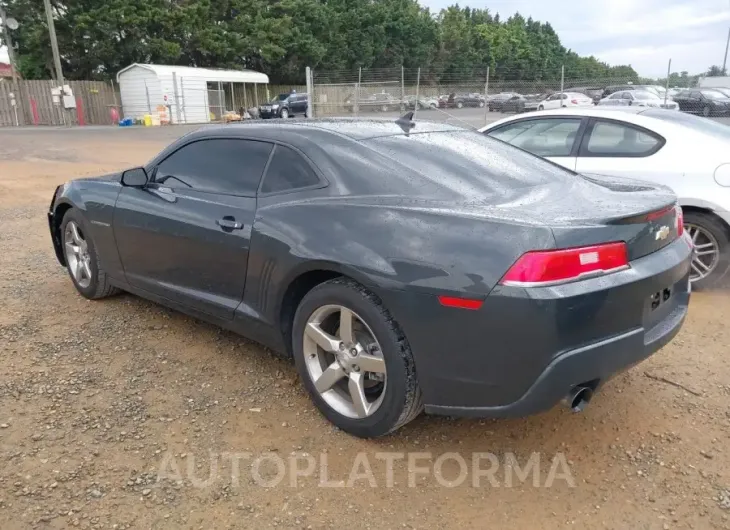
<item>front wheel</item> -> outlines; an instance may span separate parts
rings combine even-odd
[[[60,227],[63,244],[66,266],[72,281],[78,292],[83,296],[89,299],[100,299],[117,293],[118,289],[112,286],[105,272],[101,266],[98,254],[85,218],[78,210],[72,208],[65,213]]]
[[[481,108],[483,108],[485,105],[486,104],[482,101],[480,101],[478,106]]]
[[[456,107],[459,109],[463,108],[463,102],[459,101],[458,103],[457,101]]]
[[[730,242],[727,229],[721,221],[713,215],[704,213],[687,212],[684,216],[684,226],[693,243],[695,251],[691,264],[690,280],[693,287],[699,290],[710,288],[718,284],[726,274],[730,265]]]
[[[710,117],[711,113],[711,110],[709,106],[705,106],[703,109],[702,113],[704,117]]]
[[[288,119],[289,115],[289,113],[288,109],[285,108],[281,110],[280,115],[282,119]]]
[[[538,108],[539,112],[540,111],[544,110],[544,106],[543,105],[539,105]]]
[[[401,427],[416,417],[423,409],[412,353],[404,334],[379,298],[359,284],[349,279],[338,278],[319,285],[306,294],[295,315],[292,333],[294,359],[301,378],[315,405],[326,418],[340,429],[359,437],[369,438],[384,435]]]

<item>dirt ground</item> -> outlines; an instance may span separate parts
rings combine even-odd
[[[67,179],[98,174],[143,163],[185,129],[137,130],[88,128],[84,130],[0,130],[0,528],[353,528],[613,528],[617,529],[730,528],[730,330],[730,292],[693,293],[688,320],[677,338],[652,358],[608,383],[581,415],[559,408],[532,418],[508,420],[462,420],[422,416],[390,437],[369,441],[355,439],[333,428],[315,411],[296,378],[295,367],[247,340],[127,294],[92,303],[79,296],[53,255],[45,216],[54,187]],[[498,467],[491,477],[480,477],[472,467],[475,453],[492,453],[478,468]],[[408,470],[410,465],[431,470],[418,475]],[[388,483],[387,458],[392,458],[392,481]],[[292,473],[292,462],[302,475]]]

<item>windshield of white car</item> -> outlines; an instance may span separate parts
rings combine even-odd
[[[642,113],[642,115],[683,126],[700,133],[712,136],[719,139],[730,141],[730,126],[725,125],[709,119],[691,115],[686,113],[656,109],[651,109]]]

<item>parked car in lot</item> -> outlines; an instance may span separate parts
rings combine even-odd
[[[722,87],[715,87],[717,88],[713,88],[713,90],[717,91],[723,94],[728,97],[730,97],[730,88]]]
[[[656,93],[642,90],[632,90],[630,91],[624,91],[616,92],[606,98],[599,101],[598,105],[612,107],[622,106],[623,107],[628,106],[649,107],[662,108],[672,110],[679,110],[679,104],[669,99],[665,100],[656,95]]]
[[[436,97],[420,96],[418,98],[418,109],[431,109],[439,107],[439,101]],[[406,108],[411,109],[415,109],[416,105],[416,95],[410,95],[405,97],[405,104]]]
[[[461,94],[453,93],[449,95],[447,107],[452,108],[475,107],[479,107],[483,108],[485,105],[485,99],[483,95],[476,93]]]
[[[522,111],[525,112],[529,112],[538,110],[540,104],[552,95],[552,93],[544,93],[542,94],[533,94],[524,96],[524,103]]]
[[[568,89],[568,91],[581,93],[591,98],[594,104],[597,104],[603,96],[604,89],[599,87],[573,87]]]
[[[713,121],[663,109],[627,107],[623,110],[610,110],[599,107],[594,109],[567,109],[541,112],[523,117],[507,118],[491,124],[481,130],[491,136],[536,154],[576,172],[643,179],[671,187],[675,191],[684,210],[685,227],[692,237],[697,251],[692,263],[692,280],[697,288],[704,288],[717,284],[726,274],[730,265],[730,159],[730,127]]]
[[[589,106],[593,106],[593,100],[589,97],[582,93],[574,92],[559,92],[553,94],[538,104],[537,110],[541,110],[558,109],[562,107]]]
[[[177,140],[145,166],[106,176],[68,182],[55,190],[47,217],[54,250],[80,295],[97,300],[122,289],[238,332],[294,359],[301,381],[324,416],[343,430],[363,438],[387,434],[415,418],[425,408],[427,413],[480,416],[524,415],[544,410],[565,399],[573,411],[582,409],[605,380],[653,354],[679,332],[688,309],[691,251],[672,192],[660,186],[585,178],[487,136],[441,123],[409,122],[408,116],[398,120],[345,120],[239,124],[200,129]]]
[[[306,93],[301,93],[291,92],[293,93],[280,94],[270,102],[259,107],[259,116],[264,119],[271,118],[286,118],[297,115],[305,115],[307,110],[308,102],[308,97]]]
[[[398,99],[387,93],[380,93],[361,97],[358,102],[358,110],[364,112],[372,112],[377,111],[382,112],[395,111],[400,110],[402,103],[400,99]],[[356,96],[352,95],[346,99],[345,106],[350,112],[354,112]]]
[[[489,98],[487,103],[489,111],[501,112],[504,104],[510,100],[514,101],[513,97],[514,98],[518,98],[522,95],[512,92],[506,92],[504,93],[499,93],[494,95]]]
[[[725,116],[730,115],[730,98],[721,91],[714,89],[688,89],[681,92],[673,98],[678,105],[680,110],[690,113],[700,114],[706,117],[715,116]]]

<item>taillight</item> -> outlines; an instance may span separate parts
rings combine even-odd
[[[571,102],[572,104],[577,105],[578,103],[577,99],[572,99]]]
[[[678,237],[682,236],[684,231],[683,220],[683,212],[681,206],[677,204],[675,207],[676,215],[676,226]]]
[[[613,242],[604,244],[564,249],[540,251],[531,251],[522,255],[501,279],[500,283],[506,285],[528,287],[536,287],[568,282],[589,277],[602,275],[628,268],[629,264],[626,244],[622,242]]]

